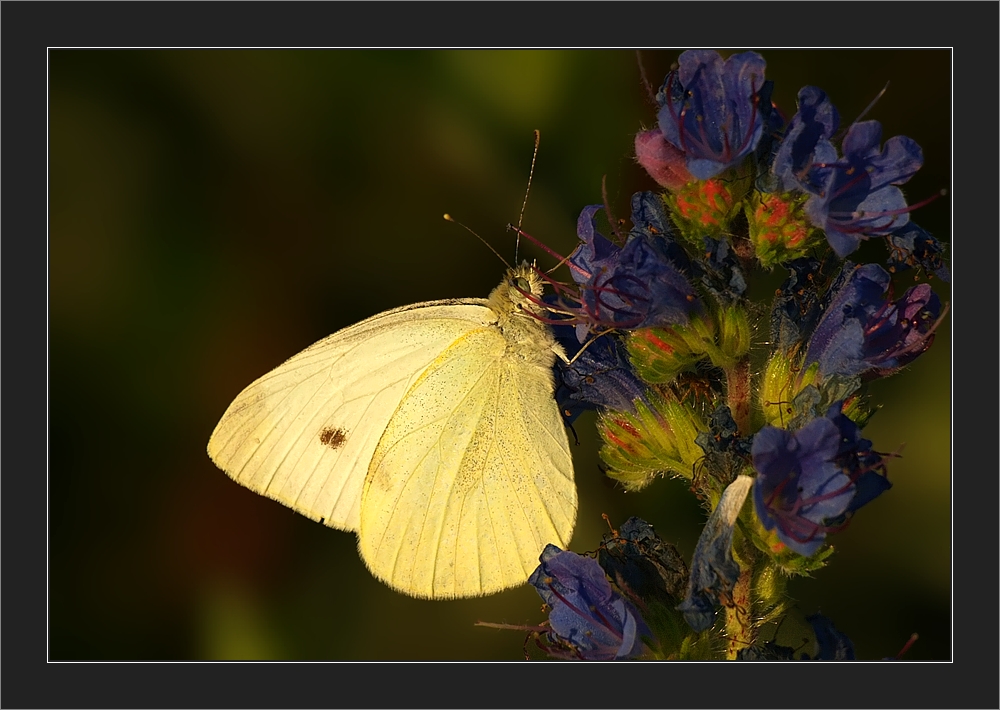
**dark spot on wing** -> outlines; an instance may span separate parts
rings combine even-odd
[[[347,432],[340,428],[327,427],[322,430],[319,437],[321,443],[335,450],[343,446],[347,438]]]

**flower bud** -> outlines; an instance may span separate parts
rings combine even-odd
[[[745,211],[749,226],[750,239],[758,259],[764,268],[770,268],[776,264],[807,256],[810,250],[822,241],[822,233],[813,227],[804,213],[803,205],[809,195],[794,197],[769,194],[759,194],[751,198],[746,205]]]
[[[693,466],[704,454],[694,441],[699,433],[708,430],[708,426],[690,407],[677,401],[672,395],[651,392],[649,398],[650,404],[638,399],[635,414],[607,411],[599,419],[598,428],[604,443],[599,453],[601,458],[609,467],[608,475],[624,484],[626,490],[638,490],[649,484],[655,476],[668,474],[691,478]]]
[[[659,129],[653,129],[648,131],[642,131],[635,136],[635,151],[637,161],[659,185],[670,190],[678,190],[693,179],[686,166],[686,156],[684,152],[665,141]]]
[[[703,181],[692,182],[667,195],[665,199],[671,210],[671,216],[681,236],[701,248],[704,236],[723,237],[729,232],[729,222],[738,208],[738,200],[728,185],[717,178]]]
[[[819,368],[814,364],[802,371],[798,357],[778,351],[771,357],[766,367],[760,390],[760,404],[767,424],[777,427],[786,427],[797,413],[793,405],[796,396],[808,386],[816,383]]]
[[[728,362],[712,362],[721,367],[727,367],[748,353],[750,348],[750,328],[746,310],[738,305],[732,304],[724,307],[718,315],[719,327],[719,350]]]
[[[843,414],[851,420],[861,429],[865,427],[873,415],[879,407],[871,404],[867,395],[857,394],[852,394],[843,400],[842,410]]]
[[[756,548],[765,554],[771,563],[767,567],[778,573],[778,578],[770,581],[777,583],[779,592],[782,584],[787,578],[795,576],[810,576],[810,573],[825,567],[829,558],[835,551],[834,545],[826,544],[811,556],[800,555],[782,542],[776,529],[767,530],[757,517],[753,516],[752,522],[744,528],[749,534],[749,538]],[[759,589],[760,599],[767,599],[765,588]],[[760,581],[766,584],[768,580],[762,576]]]
[[[758,608],[762,623],[777,621],[786,614],[791,603],[787,598],[787,577],[777,566],[770,564],[760,564],[755,571],[752,580],[752,593],[758,600]]]
[[[629,334],[626,344],[634,370],[641,379],[649,383],[668,383],[680,373],[691,368],[700,360],[707,358],[717,367],[730,368],[750,350],[750,328],[746,311],[738,305],[733,304],[724,307],[713,316],[705,313],[692,315],[687,324],[661,328],[646,328],[633,331]]]
[[[662,328],[645,328],[629,332],[626,342],[631,362],[636,373],[646,383],[666,383],[671,381],[681,372],[691,368],[705,356],[705,342],[711,343],[713,336],[712,332],[706,333],[708,340],[704,340],[697,333],[710,329],[711,321],[706,322],[699,318],[695,318],[686,326],[678,326]]]

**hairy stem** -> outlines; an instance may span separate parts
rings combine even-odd
[[[743,357],[734,366],[725,370],[727,385],[727,400],[734,420],[741,435],[746,435],[750,433],[750,362],[749,357]]]
[[[726,633],[728,640],[726,655],[726,660],[735,660],[740,650],[747,648],[753,644],[755,634],[753,626],[753,620],[751,596],[751,588],[752,568],[748,565],[744,565],[733,591],[733,605],[726,607]]]

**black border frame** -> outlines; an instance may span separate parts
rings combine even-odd
[[[998,478],[983,447],[998,430],[997,406],[974,395],[1000,389],[978,363],[998,346],[996,331],[980,318],[965,319],[963,307],[997,291],[998,99],[998,4],[990,2],[856,3],[472,3],[6,2],[2,32],[3,156],[3,226],[6,232],[5,293],[7,440],[2,508],[3,626],[6,674],[2,704],[7,707],[316,707],[320,706],[413,707],[997,707],[998,552],[997,525]],[[954,47],[954,214],[952,318],[953,326],[953,471],[959,471],[954,487],[954,646],[952,663],[671,665],[607,664],[596,670],[576,664],[321,664],[173,663],[127,664],[46,662],[46,456],[47,400],[39,396],[40,383],[47,383],[47,182],[44,156],[47,144],[47,46],[557,46],[561,47],[750,46],[847,46],[857,36],[879,37],[905,47]],[[926,100],[940,100],[929,85]]]

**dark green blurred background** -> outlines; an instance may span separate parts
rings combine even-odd
[[[252,380],[325,335],[375,313],[408,303],[447,297],[485,297],[504,268],[482,243],[440,216],[449,211],[511,259],[514,242],[503,225],[517,221],[531,160],[533,128],[541,129],[541,146],[524,228],[564,255],[576,245],[575,220],[583,206],[601,201],[601,176],[621,217],[632,191],[654,187],[631,160],[632,136],[655,121],[631,51],[51,51],[50,55],[51,493],[50,646],[52,659],[270,658],[315,659],[521,659],[523,634],[473,627],[476,620],[532,625],[542,620],[539,597],[527,586],[483,599],[431,603],[399,596],[370,577],[356,554],[355,537],[314,523],[235,484],[209,461],[205,449],[211,430],[233,397]],[[838,551],[828,568],[791,586],[801,613],[824,612],[854,640],[860,658],[892,656],[915,630],[922,636],[906,657],[943,660],[950,656],[950,320],[933,347],[906,372],[872,387],[883,408],[865,431],[881,452],[907,445],[889,470],[896,487],[864,509],[835,541]],[[890,80],[890,89],[867,117],[883,121],[885,137],[902,133],[922,144],[926,164],[905,190],[913,203],[950,185],[950,59],[948,51],[777,51],[764,51],[778,104],[790,117],[798,88],[810,82],[827,90],[848,125]],[[606,530],[601,512],[617,523],[640,514],[689,557],[704,517],[681,483],[662,479],[640,494],[625,495],[598,471],[593,416],[584,416],[575,427],[581,444],[573,450],[582,503],[573,550],[593,550]],[[914,221],[950,242],[948,198],[921,209]],[[651,83],[658,86],[678,51],[643,53]],[[885,247],[878,242],[861,254],[882,261]],[[948,285],[933,282],[944,301]]]

